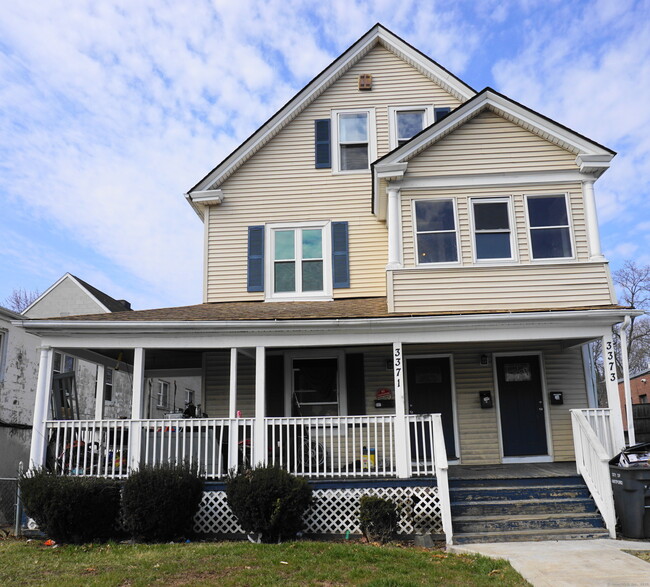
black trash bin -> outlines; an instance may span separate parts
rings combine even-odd
[[[620,522],[622,534],[629,538],[650,538],[650,459],[650,443],[643,443],[629,447],[610,461],[610,472],[616,512]]]

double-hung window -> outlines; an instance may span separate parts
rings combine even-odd
[[[316,224],[310,223],[282,226],[270,226],[269,235],[270,240],[271,264],[269,273],[270,284],[266,291],[270,293],[270,298],[284,299],[291,298],[322,298],[331,295],[332,289],[331,266],[331,252],[330,224],[326,222]]]
[[[157,407],[167,409],[169,405],[169,383],[165,381],[159,381],[157,403]]]
[[[74,357],[61,353],[55,351],[53,355],[53,373],[57,374],[70,372],[74,370]]]
[[[572,257],[571,231],[566,196],[562,195],[551,195],[547,196],[528,196],[526,200],[527,204],[532,259],[544,259],[567,258]]]
[[[439,200],[414,200],[414,218],[417,264],[439,263],[458,263],[458,245],[455,208],[454,199],[441,199]]]
[[[510,260],[514,259],[511,224],[510,200],[506,198],[480,198],[482,199],[471,199],[473,220],[475,260],[479,261],[502,260]]]
[[[113,369],[106,367],[104,375],[104,400],[107,402],[111,402],[113,399]]]
[[[358,110],[333,111],[334,165],[335,170],[339,172],[357,172],[369,170],[370,164],[375,158],[375,124],[374,109],[360,109]]]
[[[433,113],[433,108],[430,106],[415,106],[411,107],[389,107],[389,124],[390,146],[391,149],[401,146],[432,123]]]

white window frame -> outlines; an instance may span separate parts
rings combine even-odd
[[[525,218],[526,224],[529,255],[532,262],[555,263],[560,263],[569,262],[575,260],[576,251],[575,247],[572,217],[572,210],[570,204],[570,198],[568,193],[546,193],[542,194],[524,194],[525,208]],[[571,251],[571,255],[566,257],[534,257],[532,238],[532,230],[549,229],[550,228],[568,228]],[[564,199],[568,225],[558,225],[539,227],[531,227],[528,203],[530,199],[544,198],[545,197],[563,197]]]
[[[114,369],[108,368],[110,367],[105,367],[104,382],[104,400],[111,405],[114,401],[114,395],[115,387],[114,389],[115,374]],[[111,399],[107,399],[107,391],[110,386],[111,393]],[[108,381],[110,376],[110,382]]]
[[[169,409],[169,393],[170,387],[169,382],[162,380],[158,380],[158,387],[156,403],[157,408]],[[160,402],[163,398],[163,387],[167,387],[164,396],[164,403]]]
[[[434,105],[415,105],[411,106],[404,106],[388,107],[389,123],[389,137],[390,151],[398,147],[398,134],[397,115],[401,112],[423,111],[424,113],[423,130],[432,124],[434,120]]]
[[[67,355],[66,353],[59,351],[53,351],[53,363],[52,373],[57,374],[71,372],[65,370],[66,359],[69,358],[72,360],[72,371],[74,371],[76,366],[76,361],[75,357],[71,355]],[[57,354],[61,357],[60,365],[60,369],[57,370],[54,365],[54,361]]]
[[[265,293],[267,301],[294,301],[298,300],[327,301],[332,300],[332,280],[331,221],[320,221],[318,222],[279,223],[265,225],[265,249],[267,253],[265,257]],[[296,269],[296,292],[274,292],[274,274],[275,232],[285,230],[300,230],[302,229],[322,229],[323,279],[323,290],[317,291],[301,292],[302,282],[302,244],[300,239],[296,239],[295,257]]]
[[[516,227],[514,224],[514,218],[512,200],[511,196],[502,196],[500,197],[470,197],[469,202],[471,225],[471,232],[472,236],[471,241],[474,263],[483,265],[486,264],[493,265],[491,264],[513,263],[518,261],[518,251],[516,245]],[[506,203],[508,212],[509,229],[511,257],[483,259],[478,259],[478,248],[476,244],[476,237],[477,233],[475,221],[474,203]],[[502,229],[493,231],[481,231],[477,234],[494,232],[495,233],[503,233]]]
[[[412,233],[416,267],[424,268],[443,267],[454,267],[462,265],[462,253],[461,248],[459,222],[457,206],[457,198],[453,197],[441,197],[439,198],[427,197],[412,199],[411,205]],[[450,262],[446,261],[422,263],[420,261],[417,235],[418,237],[416,211],[416,203],[421,201],[451,201],[453,208],[455,230],[456,240],[457,260]],[[452,231],[432,231],[437,233],[448,232]]]
[[[0,382],[4,381],[5,373],[6,358],[8,345],[8,330],[3,328],[0,331]]]
[[[332,173],[337,174],[363,174],[370,173],[370,166],[376,159],[377,148],[376,143],[376,121],[374,108],[361,108],[357,109],[333,110],[331,112],[332,127],[331,131],[332,139]],[[360,113],[367,113],[368,142],[368,167],[364,169],[344,170],[340,169],[339,118],[341,114],[358,114]]]
[[[186,406],[190,404],[195,405],[194,401],[196,394],[197,393],[193,390],[188,388],[185,388],[185,404]]]

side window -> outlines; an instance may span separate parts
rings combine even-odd
[[[511,224],[510,202],[509,198],[487,198],[483,199],[471,199],[474,235],[473,241],[476,261],[489,260],[510,260],[514,258]]]
[[[66,373],[74,370],[75,365],[75,361],[74,357],[55,351],[53,357],[53,373],[57,374],[62,373]]]
[[[169,390],[169,383],[165,381],[159,381],[157,403],[157,407],[162,408],[168,408]]]
[[[527,206],[531,248],[533,259],[543,259],[568,258],[572,257],[571,233],[567,203],[565,195],[555,195],[551,196],[528,196],[526,200]]]
[[[110,403],[113,399],[113,369],[106,367],[104,377],[104,400]]]
[[[4,378],[7,349],[7,344],[8,334],[6,330],[0,330],[0,382],[2,382]]]
[[[442,200],[415,200],[414,205],[414,222],[417,257],[417,264],[442,263],[453,263],[458,262],[458,249],[455,206],[453,200],[449,199]]]
[[[370,164],[375,158],[375,127],[374,110],[364,109],[365,110],[333,111],[334,170],[340,172],[357,172],[369,170]]]

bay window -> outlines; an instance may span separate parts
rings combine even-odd
[[[414,200],[414,219],[417,264],[442,263],[458,263],[458,249],[455,204],[453,199],[443,199],[439,200]]]
[[[571,231],[566,196],[562,195],[551,195],[547,196],[527,196],[526,200],[527,206],[531,251],[533,259],[543,259],[568,258],[572,257]]]

